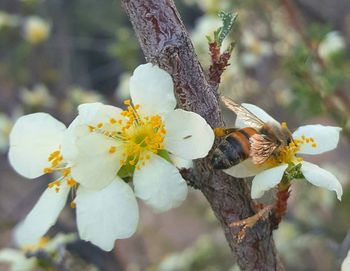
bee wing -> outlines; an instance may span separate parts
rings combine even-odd
[[[264,136],[260,134],[256,134],[251,137],[250,138],[250,146],[251,150],[250,151],[250,155],[254,164],[261,164],[265,162],[279,146],[274,142],[270,140]]]
[[[261,129],[262,127],[265,123],[261,120],[255,115],[247,109],[244,107],[236,103],[232,100],[231,99],[221,95],[221,99],[225,106],[236,114],[238,118],[239,118],[244,121],[245,124],[250,127],[257,129]]]

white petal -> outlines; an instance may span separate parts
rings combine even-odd
[[[65,160],[70,163],[75,160],[78,154],[78,150],[76,144],[76,143],[80,136],[78,136],[78,132],[85,135],[89,132],[85,129],[82,127],[79,129],[76,128],[80,125],[81,122],[79,114],[71,123],[63,134],[63,136],[61,146],[61,153]]]
[[[79,105],[78,109],[80,118],[80,124],[86,124],[95,126],[99,123],[109,123],[110,118],[118,119],[121,118],[120,112],[121,114],[122,110],[122,109],[110,105],[106,105],[101,103],[85,103],[87,104],[83,104]]]
[[[172,79],[170,75],[165,71],[154,65],[149,63],[138,66],[135,70],[130,80],[130,95],[133,103],[142,105],[140,109],[142,113],[148,115],[159,114],[163,114],[168,112],[174,109],[176,105],[176,100],[174,94],[174,87]]]
[[[184,159],[176,156],[172,154],[169,154],[170,159],[171,161],[177,168],[181,169],[183,168],[188,169],[193,167],[193,161],[191,160]]]
[[[0,262],[2,262],[9,263],[11,267],[10,271],[29,271],[34,270],[34,269],[36,265],[36,259],[34,258],[27,258],[24,253],[18,250],[10,249],[2,249],[0,252]]]
[[[287,169],[288,165],[286,164],[282,164],[282,165],[265,170],[260,173],[254,177],[253,182],[252,180],[251,196],[253,199],[260,198],[264,193],[266,191],[276,186],[282,179],[285,170]]]
[[[135,193],[137,197],[141,198],[143,200],[157,211],[162,212],[178,206],[183,202],[187,195],[187,185],[185,181],[181,176],[177,168],[158,155],[152,155],[150,161],[147,161],[145,166],[142,166],[140,170],[135,171],[133,180]]]
[[[331,191],[335,191],[339,200],[341,200],[341,199],[343,192],[342,187],[340,183],[334,175],[328,171],[325,170],[314,164],[304,161],[302,164],[301,171],[303,174],[306,180],[313,184],[313,185],[325,188]]]
[[[121,166],[120,161],[121,153],[121,149],[119,149],[120,143],[113,139],[98,133],[90,133],[85,136],[80,138],[76,143],[78,152],[71,170],[72,177],[79,183],[91,189],[101,189],[109,185],[116,176]],[[113,153],[109,153],[110,147],[115,147],[116,151]]]
[[[214,134],[212,129],[202,117],[198,114],[180,109],[177,109],[167,115],[164,121],[166,130],[165,141],[164,140],[165,149],[171,152],[171,153],[184,159],[195,159],[205,157],[208,153],[212,146],[214,141]]]
[[[250,159],[248,159],[228,169],[222,170],[227,174],[237,178],[242,178],[254,176],[256,175],[264,169],[262,166],[258,166],[253,163]]]
[[[349,271],[350,269],[350,251],[349,249],[348,253],[341,266],[341,271]]]
[[[264,122],[268,122],[280,126],[279,122],[277,121],[271,116],[262,109],[252,104],[251,104],[244,103],[240,105],[244,107],[247,109],[257,117]],[[244,123],[244,120],[237,118],[235,123],[235,127],[241,128],[249,126]]]
[[[113,106],[107,105],[100,103],[88,103],[79,105],[78,110],[79,110],[79,114],[73,121],[69,126],[67,130],[64,134],[62,145],[62,153],[64,158],[74,165],[74,161],[77,157],[79,151],[77,147],[77,143],[85,136],[89,135],[89,124],[96,127],[98,123],[102,123],[104,131],[116,130],[117,127],[110,124],[110,119],[112,118],[117,121],[123,117],[119,114],[123,111],[121,109]]]
[[[78,188],[76,200],[77,224],[80,238],[86,241],[89,241],[102,249],[106,251],[112,250],[116,239],[122,239],[130,237],[136,230],[138,222],[138,208],[136,199],[129,185],[119,178],[115,178],[111,184],[102,190],[99,191],[89,190],[81,186]]]
[[[44,236],[49,229],[56,221],[61,211],[64,207],[66,202],[69,191],[69,187],[66,182],[62,182],[60,187],[60,191],[56,193],[55,188],[47,188],[41,196],[36,204],[24,220],[16,227],[14,235],[15,242],[20,246],[37,243],[42,236]]]
[[[11,164],[18,173],[28,178],[35,178],[44,174],[43,169],[49,166],[48,157],[54,151],[58,150],[62,139],[63,133],[66,128],[64,124],[60,122],[48,114],[44,113],[36,113],[20,117],[16,122],[10,134],[10,142],[9,159]]]
[[[341,129],[340,127],[329,126],[317,125],[305,125],[307,126],[302,126],[297,129],[293,134],[293,139],[301,139],[303,135],[308,138],[308,137],[312,137],[317,147],[312,147],[312,142],[303,144],[300,144],[300,153],[305,154],[320,154],[336,148],[339,141],[339,136]]]

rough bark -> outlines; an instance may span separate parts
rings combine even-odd
[[[175,85],[178,104],[180,108],[198,113],[210,124],[212,128],[224,126],[218,101],[217,86],[208,83],[194,51],[193,46],[172,0],[122,0],[124,8],[131,21],[147,61],[157,64],[172,75]],[[272,236],[272,229],[269,220],[261,220],[253,228],[248,230],[245,238],[240,244],[235,237],[239,230],[238,228],[230,228],[228,224],[255,214],[255,204],[250,197],[250,191],[245,180],[232,178],[221,171],[212,170],[209,157],[195,161],[195,167],[191,172],[187,172],[186,176],[194,186],[201,190],[210,204],[225,233],[227,241],[239,266],[243,270],[283,270],[277,254]]]

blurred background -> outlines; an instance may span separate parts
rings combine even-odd
[[[269,1],[247,0],[176,0],[176,5],[189,32],[204,70],[210,66],[206,35],[210,35],[222,23],[216,14],[221,10],[239,13],[229,40],[236,43],[229,66],[223,75],[220,92],[240,102],[252,102],[263,108],[278,120],[287,122],[292,129],[305,124],[317,123],[341,126],[343,131],[339,147],[334,151],[307,159],[333,172],[343,184],[344,193],[342,201],[338,202],[334,193],[314,187],[303,181],[294,182],[286,217],[274,234],[277,246],[287,270],[337,270],[350,248],[350,164],[349,160],[350,124],[350,2],[346,0],[275,0]],[[47,176],[37,181],[29,181],[19,176],[11,169],[7,158],[8,136],[14,122],[19,116],[44,110],[67,124],[76,116],[76,107],[81,103],[100,101],[119,106],[128,96],[128,80],[134,68],[145,61],[128,19],[123,11],[119,0],[0,0],[0,248],[14,248],[11,238],[11,230],[31,209],[50,180]],[[155,214],[141,203],[141,215],[138,232],[131,238],[117,242],[114,251],[107,253],[88,243],[79,240],[67,245],[65,260],[68,270],[159,270],[163,271],[192,270],[239,270],[233,260],[224,235],[206,201],[200,193],[192,188],[186,201],[181,207],[163,214]],[[74,210],[67,207],[61,215],[56,226],[48,234],[76,232]],[[234,123],[234,114],[224,110],[228,124]],[[0,263],[0,270],[11,270],[9,265]],[[32,270],[50,270],[44,268],[34,267]]]

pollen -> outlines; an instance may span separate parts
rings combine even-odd
[[[97,128],[101,129],[103,127],[103,123],[98,123],[97,126]]]
[[[52,171],[52,169],[50,168],[44,168],[43,172],[47,174],[47,173],[51,173]]]
[[[73,200],[71,203],[70,201],[70,208],[74,209],[75,207],[76,209],[76,204]]]
[[[281,125],[282,128],[287,129],[288,128],[286,122],[282,122]]]
[[[70,177],[67,181],[67,185],[70,187],[74,187],[77,183],[75,179],[71,178]]]
[[[110,118],[110,120],[109,120],[112,125],[116,123],[116,120],[114,118]]]
[[[116,152],[116,147],[115,146],[111,146],[108,151],[111,155],[112,154]]]
[[[164,142],[166,131],[162,118],[158,115],[142,116],[139,111],[141,107],[139,104],[133,105],[130,100],[126,100],[123,104],[127,105],[127,109],[121,112],[121,115],[125,117],[125,121],[120,123],[120,133],[115,137],[122,140],[124,144],[122,144],[123,151],[122,152],[122,160],[121,162],[123,165],[128,164],[135,167],[138,169],[146,163],[137,163],[140,161],[150,160],[150,153],[157,154],[160,150],[164,149]]]
[[[69,167],[67,168],[65,168],[62,175],[65,177],[66,177],[70,174],[71,170],[71,168]]]
[[[314,142],[311,146],[314,148],[318,147],[317,146],[316,142],[315,144]]]

